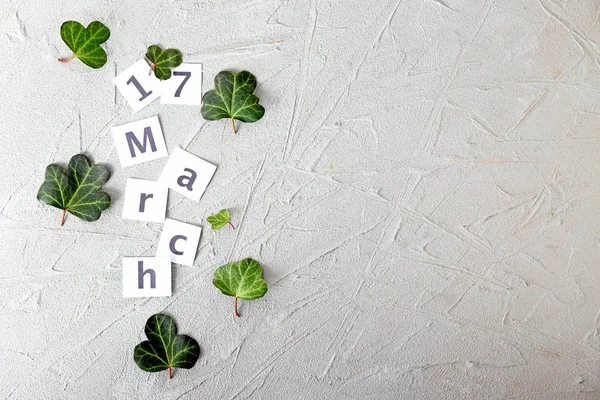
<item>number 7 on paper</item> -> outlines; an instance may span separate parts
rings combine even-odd
[[[161,104],[167,104],[194,105],[201,105],[202,91],[202,64],[185,63],[173,69],[171,78],[162,82],[161,93]]]

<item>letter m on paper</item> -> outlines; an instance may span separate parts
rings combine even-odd
[[[154,116],[149,118],[114,127],[112,129],[113,137],[118,155],[122,166],[125,167],[168,156],[163,134],[158,117]]]
[[[157,148],[155,142],[151,127],[145,127],[143,135],[143,142],[141,143],[132,131],[124,133],[128,144],[131,157],[133,158],[136,157],[136,152],[134,148],[134,144],[141,153],[145,153],[147,150],[147,145],[149,144],[152,152],[156,152]]]

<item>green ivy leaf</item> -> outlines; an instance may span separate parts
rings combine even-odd
[[[259,100],[253,93],[256,87],[256,78],[249,71],[243,71],[236,74],[230,71],[221,71],[214,78],[215,89],[205,93],[202,99],[203,104],[201,109],[201,113],[204,118],[208,120],[218,120],[224,118],[230,118],[234,133],[237,133],[234,120],[251,123],[259,120],[263,117],[265,110],[263,106],[258,104]]]
[[[217,230],[228,224],[230,225],[232,229],[236,229],[230,221],[230,212],[226,209],[221,209],[217,214],[209,216],[206,221],[210,223],[213,230]]]
[[[258,262],[250,258],[246,258],[238,262],[226,264],[216,269],[214,275],[213,283],[223,294],[234,297],[234,314],[239,317],[237,309],[237,299],[251,300],[263,297],[266,293],[268,289],[266,282],[262,278],[262,274],[263,270]]]
[[[95,221],[99,219],[102,211],[108,208],[111,204],[111,198],[107,193],[99,191],[110,176],[108,168],[101,165],[95,165],[84,154],[79,154],[72,157],[66,170],[58,164],[50,164],[45,170],[45,182],[41,185],[36,198],[42,202],[63,210],[60,226],[64,224],[65,215],[67,211],[85,221]]]
[[[192,338],[186,335],[177,335],[177,329],[173,320],[170,316],[163,314],[155,314],[149,318],[145,326],[145,334],[149,340],[139,343],[134,349],[134,360],[140,369],[149,372],[155,372],[168,370],[169,379],[172,379],[172,368],[181,368],[188,369],[193,368],[200,355],[200,348],[198,343]]]
[[[154,70],[156,77],[161,80],[168,80],[171,76],[171,69],[179,66],[182,62],[182,55],[180,51],[176,49],[168,49],[162,50],[160,46],[156,45],[152,45],[147,50],[146,56],[152,64],[151,71]]]
[[[107,56],[105,50],[99,45],[110,38],[110,31],[105,25],[98,21],[92,21],[86,29],[81,23],[74,21],[66,21],[61,25],[60,33],[63,40],[73,52],[73,56],[68,59],[59,59],[60,62],[66,63],[77,57],[85,64],[95,69],[102,67],[107,62]]]

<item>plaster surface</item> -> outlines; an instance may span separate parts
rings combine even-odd
[[[0,181],[0,399],[600,399],[600,3],[595,0],[350,0],[60,1],[4,0],[0,6]],[[167,159],[121,169],[110,132],[112,126],[159,114],[169,152],[177,145],[219,166],[199,204],[171,191],[167,217],[205,227],[194,267],[174,265],[172,298],[122,299],[120,262],[124,256],[154,256],[162,225],[121,219],[126,178],[157,179]],[[265,117],[255,124],[241,124],[235,136],[227,121],[204,122],[197,107],[153,104],[134,115],[110,80],[138,59],[154,43],[181,49],[185,61],[204,63],[204,90],[213,89],[212,77],[221,69],[249,70],[257,76]],[[59,227],[60,211],[39,203],[35,197],[47,163],[63,162],[80,151],[111,167],[112,177],[106,187],[115,202],[97,223],[85,223],[71,216]],[[144,338],[143,326],[150,314],[168,312],[202,347],[196,368],[176,371],[174,379],[140,371],[131,359],[134,346]],[[270,290],[264,299],[240,303],[241,320],[233,318],[232,301],[210,284],[215,267],[250,255],[262,263]],[[111,30],[106,67],[93,71],[76,60],[64,66],[55,60],[70,54],[58,35],[61,22],[102,20]],[[237,229],[211,232],[204,218],[227,206]]]

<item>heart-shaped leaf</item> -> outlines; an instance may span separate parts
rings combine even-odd
[[[237,309],[237,299],[251,300],[263,297],[266,293],[268,289],[266,282],[262,278],[262,274],[263,270],[258,262],[250,258],[246,258],[238,262],[226,264],[216,269],[214,275],[213,283],[223,294],[234,297],[234,314],[239,317]]]
[[[253,93],[256,87],[256,78],[249,71],[243,71],[236,74],[230,71],[221,71],[214,78],[215,89],[205,93],[202,99],[203,104],[201,109],[201,113],[204,118],[208,120],[216,120],[224,118],[230,118],[234,133],[237,133],[234,120],[251,123],[259,120],[263,117],[265,110],[263,106],[258,104],[259,100]]]
[[[146,56],[152,65],[150,73],[154,70],[156,78],[162,80],[166,80],[170,78],[172,74],[171,69],[179,66],[182,62],[182,55],[180,51],[176,49],[167,49],[163,50],[159,45],[152,45],[147,50]]]
[[[155,372],[168,370],[169,379],[172,379],[172,368],[180,368],[189,369],[193,367],[198,359],[200,354],[200,348],[198,343],[192,338],[186,335],[177,335],[177,329],[174,321],[170,316],[163,314],[155,314],[149,318],[145,326],[145,334],[149,340],[139,343],[134,350],[134,360],[140,369],[149,372]]]
[[[236,229],[230,221],[230,212],[226,209],[221,209],[217,214],[209,216],[206,221],[210,223],[213,230],[217,230],[228,224],[230,225],[232,229]]]
[[[95,221],[99,219],[102,211],[108,208],[111,204],[111,199],[108,194],[99,190],[105,182],[109,179],[110,175],[108,168],[101,165],[95,165],[84,154],[79,154],[72,157],[66,170],[58,164],[50,164],[45,170],[45,181],[41,186],[37,195],[38,200],[54,207],[62,209],[61,227],[64,223],[66,211],[85,221]]]
[[[107,56],[105,50],[99,45],[110,38],[110,31],[105,25],[98,21],[92,21],[86,29],[81,23],[74,21],[67,21],[62,24],[60,31],[62,39],[73,52],[73,56],[68,59],[59,59],[60,62],[66,63],[77,57],[85,64],[95,69],[102,67],[107,62]]]

